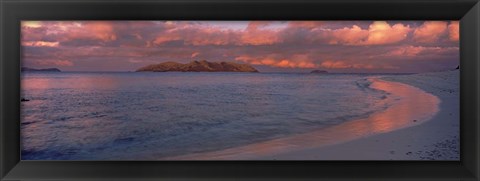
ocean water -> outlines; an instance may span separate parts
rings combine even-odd
[[[385,109],[389,104],[386,100],[388,93],[370,88],[367,78],[373,75],[353,74],[321,74],[267,73],[185,73],[177,72],[155,73],[150,72],[98,73],[61,73],[34,72],[22,74],[21,96],[31,101],[21,103],[21,160],[126,160],[159,159],[195,153],[215,151],[308,132],[340,124],[353,119],[365,117],[377,111]]]

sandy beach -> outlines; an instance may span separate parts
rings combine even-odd
[[[390,93],[389,99],[395,99],[394,104],[387,109],[363,119],[353,120],[337,126],[308,133],[219,151],[175,157],[168,159],[195,160],[459,160],[459,70],[451,71],[406,75],[396,75],[371,78],[373,88],[385,91]]]
[[[459,142],[459,70],[452,71],[399,76],[383,77],[384,80],[400,82],[417,87],[440,98],[440,111],[431,119],[420,124],[414,126],[363,138],[339,144],[297,151],[265,157],[265,159],[280,159],[284,160],[297,159],[334,160],[436,160],[458,160],[460,147]]]

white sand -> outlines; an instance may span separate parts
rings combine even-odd
[[[452,71],[421,74],[392,76],[381,78],[387,81],[373,79],[372,87],[392,93],[391,98],[400,97],[399,101],[386,110],[364,119],[354,120],[331,128],[285,138],[258,143],[241,147],[206,153],[181,156],[168,159],[195,160],[199,159],[214,160],[455,160],[459,159],[459,71]]]

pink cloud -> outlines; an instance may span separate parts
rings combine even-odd
[[[264,29],[261,28],[269,24],[266,22],[253,22],[244,30],[240,30],[224,29],[212,26],[208,27],[202,26],[194,26],[186,24],[180,24],[176,27],[164,32],[160,33],[152,43],[159,45],[173,41],[182,40],[187,45],[201,46],[208,45],[269,45],[280,42],[280,39],[277,35],[276,30]]]
[[[278,31],[267,29],[262,29],[260,28],[266,26],[270,23],[266,22],[260,21],[256,22],[250,22],[245,32],[240,32],[241,36],[241,40],[240,45],[270,45],[281,42],[281,38],[278,35]]]
[[[276,55],[272,55],[261,57],[254,57],[246,55],[242,55],[244,56],[239,56],[235,58],[235,60],[244,62],[255,65],[265,65],[274,67],[291,68],[314,68],[318,66],[314,64],[314,63],[309,60],[308,60],[306,55],[296,55],[292,56],[292,59],[280,58],[276,58]]]
[[[415,57],[427,55],[434,56],[441,54],[458,52],[459,51],[458,47],[434,47],[414,46],[401,46],[385,54],[381,55],[382,56],[406,57]]]
[[[129,59],[128,62],[137,64],[138,63],[143,63],[146,61],[139,59]]]
[[[237,42],[232,39],[236,37],[234,34],[233,30],[226,30],[214,27],[201,27],[203,28],[187,25],[183,27],[179,27],[163,32],[159,33],[159,34],[156,38],[153,43],[157,45],[161,45],[165,43],[173,41],[182,40],[185,45],[203,46],[204,45],[225,45]]]
[[[199,22],[177,21],[158,22],[72,21],[50,21],[34,22],[22,22],[22,44],[25,48],[24,56],[27,63],[39,65],[40,59],[46,65],[68,66],[77,65],[85,70],[88,65],[96,67],[94,61],[118,61],[123,68],[130,70],[140,65],[165,61],[178,61],[182,62],[200,58],[212,61],[224,61],[235,60],[257,65],[288,68],[321,68],[346,69],[341,71],[363,71],[359,69],[373,71],[397,68],[395,66],[404,67],[410,71],[416,68],[398,60],[402,59],[431,61],[441,60],[445,67],[455,60],[458,49],[459,28],[458,21],[443,22],[387,22],[383,21],[369,22],[339,22],[305,21],[275,22],[265,21],[243,22]],[[418,42],[430,42],[420,46]]]
[[[201,52],[195,52],[191,54],[191,58],[193,58],[197,57],[200,53]]]
[[[235,45],[239,46],[252,45],[271,45],[284,43],[287,36],[304,33],[304,36],[298,37],[296,36],[291,38],[304,39],[303,42],[319,44],[334,44],[359,46],[370,45],[382,45],[398,43],[407,39],[410,32],[414,29],[414,39],[421,42],[429,42],[436,41],[441,33],[445,32],[445,22],[434,21],[426,22],[420,27],[416,29],[402,23],[390,24],[385,21],[374,21],[366,30],[357,25],[336,29],[322,29],[324,22],[316,21],[290,21],[286,27],[273,29],[267,28],[271,23],[267,21],[257,21],[249,23],[247,27],[243,30],[226,29],[212,26],[195,26],[191,24],[179,23],[175,26],[175,21],[168,24],[172,27],[167,31],[161,32],[152,43],[159,45],[164,44],[168,42],[182,40],[185,45],[203,46],[206,45]],[[452,32],[454,32],[455,24],[451,24]],[[454,39],[453,33],[451,38]],[[298,28],[306,30],[298,30]]]
[[[399,42],[406,39],[408,34],[411,29],[408,25],[404,25],[400,23],[396,24],[392,26],[384,21],[376,21],[370,25],[368,29],[363,29],[356,25],[353,25],[351,28],[347,27],[340,29],[328,30],[328,32],[325,36],[330,39],[328,43],[331,44],[340,44],[361,46],[364,45],[378,45],[391,44]]]
[[[448,24],[449,35],[449,39],[452,41],[459,41],[459,21],[451,21],[449,25]]]
[[[36,60],[35,63],[39,65],[46,66],[55,66],[66,67],[73,66],[74,64],[74,63],[68,60]]]
[[[414,31],[413,38],[415,41],[423,43],[431,43],[436,41],[446,32],[447,28],[447,22],[439,21],[425,21],[422,26],[419,27]]]
[[[331,69],[365,69],[369,70],[374,69],[397,69],[398,67],[393,66],[389,65],[385,65],[373,64],[367,62],[363,63],[353,62],[338,60],[327,60],[320,63],[320,67]]]
[[[353,67],[349,64],[345,62],[341,61],[334,61],[329,60],[322,62],[320,65],[321,67],[333,69],[343,69],[349,68]]]
[[[332,30],[332,39],[328,42],[331,44],[340,44],[357,45],[362,43],[369,35],[369,31],[361,29],[359,26],[354,25],[350,28],[346,27],[342,29]]]
[[[66,41],[82,39],[93,40],[98,40],[106,42],[116,40],[117,36],[115,32],[113,27],[112,22],[98,21],[83,21],[79,22],[71,21],[61,21],[43,22],[29,21],[22,24],[22,35],[27,36],[21,39],[26,40],[40,40],[44,37],[54,38],[61,43]],[[42,36],[35,36],[35,33],[42,33]]]
[[[38,28],[42,26],[41,23],[41,21],[22,21],[21,24],[22,27],[34,28]]]
[[[410,57],[419,55],[419,54],[428,49],[440,49],[439,47],[431,48],[424,47],[420,46],[403,46],[405,47],[400,47],[387,53],[387,56],[410,56]]]
[[[67,34],[69,38],[76,39],[95,39],[105,41],[112,41],[117,39],[117,37],[115,33],[112,25],[108,22],[103,22],[93,21],[95,22],[90,22],[84,23],[79,27],[72,30]]]
[[[383,21],[378,21],[376,22],[375,22],[369,26],[369,34],[367,40],[362,44],[369,45],[374,45],[387,44],[396,43],[403,40],[407,38],[407,33],[411,30],[409,26],[408,25],[404,25],[400,23],[390,26],[387,22]]]
[[[42,25],[33,26],[33,27],[29,25],[30,26],[26,26],[23,22],[22,24],[21,33],[21,39],[22,43],[28,41],[32,42],[37,41],[42,41],[42,39],[48,36],[45,32],[46,30],[47,29],[40,26]],[[39,26],[41,27],[36,27]]]
[[[164,35],[156,37],[154,41],[152,42],[155,44],[159,45],[169,42],[179,40],[182,38],[177,35],[173,35],[167,36]]]
[[[321,21],[292,21],[288,23],[288,28],[300,28],[309,29],[313,29],[321,27],[325,23]]]
[[[211,27],[213,28],[202,29],[192,28],[188,30],[190,31],[184,32],[183,31],[182,35],[186,44],[189,45],[201,46],[204,45],[223,45],[234,44],[239,41],[238,40],[238,35],[232,30],[226,30],[215,28]]]
[[[267,21],[251,21],[250,23],[249,21],[247,28],[245,29],[253,29],[253,30],[268,26],[269,25],[273,22]]]
[[[25,46],[42,47],[58,47],[59,43],[60,42],[55,42],[39,41],[26,41],[22,42],[22,45]]]

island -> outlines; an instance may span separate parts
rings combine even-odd
[[[329,73],[327,71],[323,70],[314,70],[309,73],[316,74],[324,74]]]
[[[136,72],[194,72],[259,72],[255,68],[250,65],[246,64],[242,64],[231,62],[211,62],[204,60],[199,61],[192,61],[188,63],[184,64],[176,62],[171,62],[171,61],[158,64],[149,65],[138,69],[137,68]]]
[[[57,68],[51,68],[41,69],[37,69],[25,67],[21,67],[21,72],[61,72],[61,70]]]

